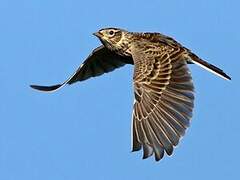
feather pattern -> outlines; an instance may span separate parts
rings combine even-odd
[[[178,145],[180,139],[185,133],[185,131],[190,124],[190,120],[192,116],[194,96],[194,89],[190,73],[187,67],[187,63],[186,59],[183,59],[186,50],[180,47],[169,47],[165,45],[163,49],[159,43],[155,43],[155,49],[145,49],[144,42],[141,42],[141,44],[137,44],[137,49],[132,49],[133,60],[135,64],[134,75],[135,98],[133,114],[133,123],[132,150],[136,151],[143,147],[143,157],[144,159],[154,154],[157,161],[163,158],[165,152],[170,156],[173,152],[174,147]]]
[[[104,74],[110,72],[127,64],[134,64],[133,85],[134,83],[134,101],[132,117],[132,151],[138,151],[143,149],[143,157],[144,159],[154,155],[156,161],[161,160],[165,154],[170,155],[173,153],[174,147],[178,145],[181,137],[184,136],[186,130],[190,125],[194,104],[194,88],[191,75],[186,64],[196,64],[213,73],[225,79],[230,80],[231,78],[219,68],[203,60],[172,38],[159,33],[136,33],[117,28],[104,28],[93,34],[101,41],[103,45],[95,49],[81,65],[73,75],[61,84],[50,86],[31,85],[32,88],[42,91],[51,92],[58,90],[67,84],[71,84]]]

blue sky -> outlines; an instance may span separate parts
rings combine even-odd
[[[62,180],[91,179],[108,180],[136,179],[140,180],[175,179],[235,179],[239,178],[240,144],[239,146],[240,130],[239,112],[240,66],[239,56],[240,48],[239,1],[235,0],[228,1],[220,0],[201,0],[197,1],[185,0],[154,1],[128,0],[115,1],[105,0],[100,1],[54,0],[25,0],[21,1],[0,0],[0,79],[1,83],[0,126],[0,180]],[[29,88],[29,84],[34,83],[48,85],[61,82],[74,72],[77,67],[100,42],[91,34],[99,29],[111,26],[125,28],[131,31],[157,31],[174,37],[201,57],[218,66],[231,75],[233,80],[229,83],[193,65],[190,66],[195,84],[196,94],[195,108],[191,126],[172,157],[166,157],[157,164],[153,159],[141,160],[142,152],[130,153],[130,128],[133,97],[132,76],[132,66],[127,66],[106,75],[67,87],[58,92],[51,94],[39,93]]]

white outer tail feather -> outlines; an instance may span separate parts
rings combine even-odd
[[[214,71],[206,66],[205,66],[202,64],[196,61],[194,61],[192,60],[193,63],[201,67],[214,74],[226,80],[230,81],[231,80],[218,73]]]

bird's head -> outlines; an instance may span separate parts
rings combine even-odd
[[[125,30],[117,28],[105,28],[98,31],[99,32],[93,33],[93,34],[100,39],[100,40],[107,48],[111,50],[115,50],[122,49],[124,44],[124,39],[126,39],[126,34],[128,34],[129,33]]]

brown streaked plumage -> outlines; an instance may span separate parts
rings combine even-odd
[[[82,81],[92,77],[98,76],[111,71],[126,64],[134,64],[134,72],[133,79],[135,100],[134,100],[132,120],[132,151],[137,151],[143,148],[143,159],[148,158],[154,154],[156,161],[162,160],[164,153],[171,155],[175,146],[178,145],[180,138],[185,134],[185,130],[189,127],[194,105],[194,88],[190,71],[186,64],[196,64],[225,79],[230,80],[231,78],[220,69],[213,65],[201,59],[189,50],[173,39],[159,33],[133,33],[122,29],[114,28],[105,28],[93,34],[98,37],[103,45],[95,49],[73,75],[64,82],[64,83],[52,86],[45,86],[31,85],[32,88],[43,91],[51,92],[59,89],[67,84],[72,84],[78,81]]]

